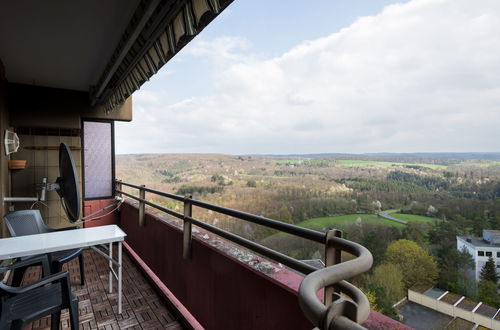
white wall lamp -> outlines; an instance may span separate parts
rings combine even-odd
[[[20,144],[18,136],[16,133],[8,130],[5,131],[4,144],[6,156],[7,155],[18,151]]]

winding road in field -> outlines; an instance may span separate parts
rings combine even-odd
[[[407,221],[395,218],[389,214],[400,212],[399,208],[398,210],[392,210],[382,211],[378,213],[378,215],[384,218],[389,220],[398,222],[403,224],[407,224]]]

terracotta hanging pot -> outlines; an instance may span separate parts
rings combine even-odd
[[[8,163],[8,168],[11,170],[24,169],[26,166],[26,160],[9,160]]]

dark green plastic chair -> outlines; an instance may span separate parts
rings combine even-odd
[[[31,209],[29,210],[21,210],[8,213],[4,218],[6,225],[12,237],[21,236],[75,229],[80,227],[69,227],[57,229],[53,229],[45,225],[39,210],[35,209]],[[76,257],[80,258],[79,259],[80,275],[81,285],[84,285],[84,265],[82,249],[76,249],[72,250],[68,250],[55,252],[49,254],[49,259],[51,267],[51,273],[56,273],[62,271],[62,265]],[[13,283],[14,286],[18,286],[21,284],[25,271],[27,267],[18,269],[14,274]],[[23,260],[27,260],[33,256],[21,258]]]
[[[60,328],[60,316],[62,310],[68,308],[70,315],[70,324],[72,329],[77,330],[79,325],[78,306],[78,299],[71,293],[68,272],[65,271],[43,277],[39,281],[20,287],[13,287],[0,282],[0,303],[1,307],[0,322],[0,330],[21,329],[29,323],[49,315],[51,315],[51,330],[57,330]],[[39,255],[31,258],[29,260],[19,261],[9,266],[0,267],[0,272],[4,272],[22,267],[27,267],[36,264],[42,264],[43,274],[50,274],[50,269],[47,255]]]

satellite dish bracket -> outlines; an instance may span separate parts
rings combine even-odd
[[[37,197],[4,197],[3,200],[4,203],[11,202],[11,203],[16,202],[37,202],[42,201],[42,202],[46,200],[46,191],[49,190],[53,190],[47,187],[54,184],[48,184],[47,182],[47,178],[43,178],[41,183],[37,184]]]
[[[58,191],[60,190],[60,186],[58,182],[56,180],[56,183],[46,183],[44,187],[41,189],[46,189],[48,191]],[[59,181],[59,178],[58,179]]]

